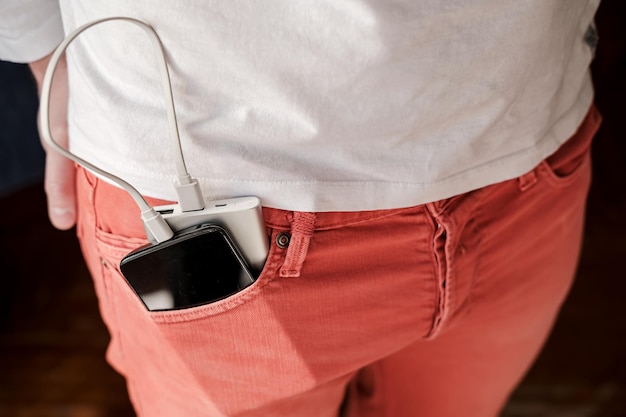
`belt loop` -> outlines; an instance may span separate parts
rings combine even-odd
[[[291,228],[291,237],[284,263],[280,270],[279,275],[282,277],[299,277],[302,266],[307,255],[310,239],[313,234],[315,224],[316,214],[308,212],[294,212]]]
[[[518,184],[520,191],[524,192],[525,191],[529,189],[537,183],[537,176],[535,170],[533,170],[523,175],[518,178]]]

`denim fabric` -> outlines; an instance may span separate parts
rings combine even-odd
[[[524,176],[441,201],[414,207],[377,211],[321,213],[297,213],[273,209],[263,209],[272,248],[263,271],[255,283],[238,294],[215,303],[179,311],[147,312],[118,271],[120,258],[146,241],[136,206],[126,194],[79,168],[80,208],[79,235],[100,302],[101,312],[112,338],[107,357],[111,364],[127,378],[130,396],[139,416],[347,416],[351,417],[376,416],[495,416],[533,361],[545,341],[575,275],[582,232],[585,202],[590,179],[589,144],[601,120],[593,108],[575,136],[560,150]]]

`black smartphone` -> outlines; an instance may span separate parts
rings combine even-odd
[[[127,282],[149,311],[176,310],[205,304],[220,300],[236,293],[254,282],[257,277],[250,270],[228,233],[223,227],[213,224],[203,224],[178,232],[169,240],[158,244],[148,245],[133,251],[121,260],[120,269]]]

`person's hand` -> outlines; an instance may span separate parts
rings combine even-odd
[[[45,181],[44,185],[48,203],[48,213],[51,223],[58,229],[65,230],[74,226],[76,219],[75,169],[73,163],[53,150],[43,143],[46,154]],[[67,68],[64,57],[59,63],[54,77],[50,99],[50,125],[53,138],[63,147],[68,147],[68,132],[67,117],[68,91]],[[51,54],[30,64],[30,68],[37,83],[38,91],[41,92],[41,87],[47,65],[50,59]]]

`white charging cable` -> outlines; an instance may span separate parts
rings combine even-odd
[[[169,125],[170,138],[173,145],[178,177],[175,186],[182,212],[200,210],[204,209],[204,200],[198,182],[189,175],[186,168],[182,151],[175,111],[167,63],[162,44],[155,30],[147,24],[137,19],[125,17],[111,17],[94,21],[79,27],[69,34],[56,49],[50,60],[43,80],[41,93],[39,118],[43,139],[51,148],[89,170],[108,179],[128,192],[141,210],[141,217],[150,240],[158,242],[166,241],[173,236],[173,232],[161,215],[149,205],[145,199],[132,185],[120,178],[99,168],[70,152],[58,144],[52,136],[49,122],[51,85],[59,60],[71,42],[79,35],[87,29],[102,23],[115,20],[130,22],[142,28],[151,40],[155,48],[162,79],[162,85],[166,100],[166,106]]]

